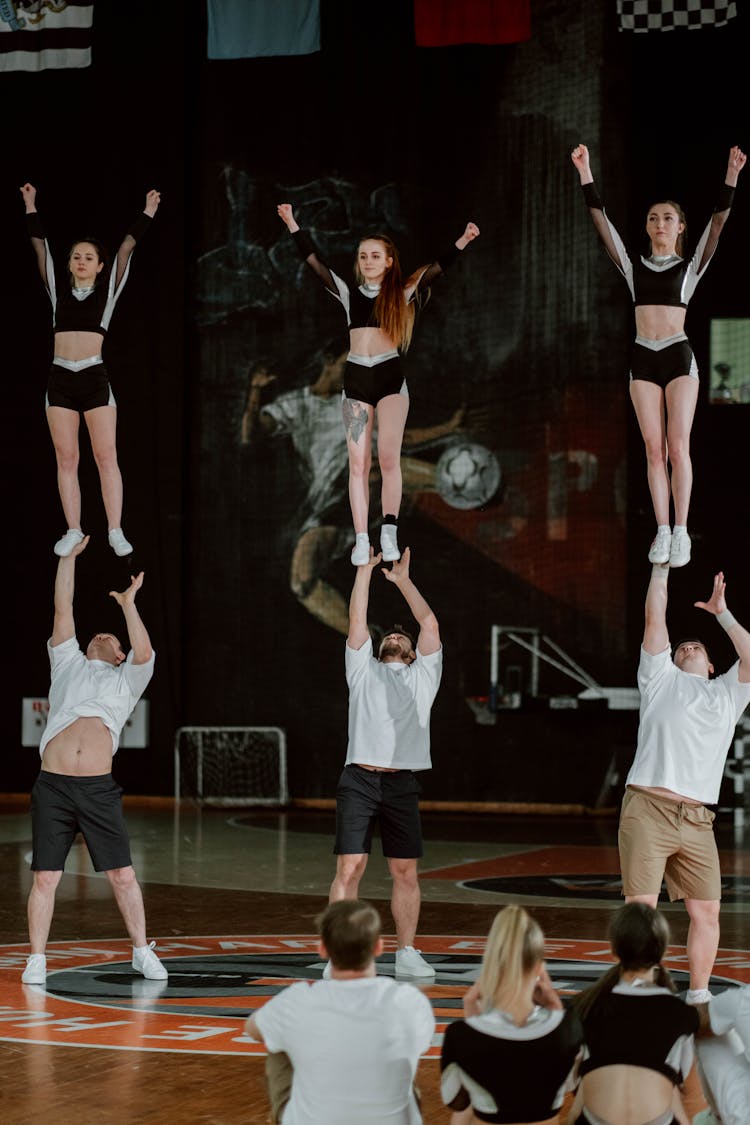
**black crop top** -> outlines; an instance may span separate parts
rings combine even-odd
[[[115,305],[128,278],[131,254],[137,242],[149,227],[151,219],[145,212],[141,213],[131,226],[119,248],[106,282],[98,281],[90,292],[81,300],[76,297],[71,286],[66,284],[58,295],[56,284],[54,264],[38,213],[34,212],[26,215],[29,234],[36,254],[41,277],[51,301],[53,312],[53,329],[55,333],[74,331],[92,332],[104,336],[107,331]]]
[[[545,1120],[553,1115],[562,1103],[583,1037],[583,1029],[576,1011],[536,1009],[525,1025],[519,1028],[504,1013],[494,1010],[482,1015],[451,1023],[445,1033],[441,1057],[441,1093],[443,1102],[455,1110],[462,1110],[471,1103],[475,1117],[482,1121],[499,1123]]]
[[[636,307],[643,305],[657,305],[686,308],[717,246],[721,228],[709,220],[691,260],[685,260],[675,254],[663,261],[641,256],[635,263],[631,262],[621,238],[607,216],[603,204],[593,183],[582,185],[585,200],[590,210],[594,224],[609,256],[626,280]],[[733,197],[733,189],[724,184],[715,212],[729,210]]]
[[[323,284],[328,292],[341,302],[346,312],[348,327],[352,329],[366,327],[379,327],[375,313],[375,303],[380,288],[369,288],[365,285],[351,287],[333,272],[320,258],[307,231],[297,230],[292,235],[299,254]],[[409,298],[409,302],[422,292],[454,262],[459,253],[458,248],[454,245],[447,249],[433,262],[427,266],[419,277]]]
[[[692,1036],[699,1030],[699,1016],[696,1008],[686,1004],[667,989],[654,986],[635,986],[620,982],[612,991],[601,996],[584,1018],[585,1051],[580,1070],[582,1076],[600,1067],[621,1064],[643,1067],[659,1072],[676,1084],[683,1082],[692,1064],[693,1052]]]

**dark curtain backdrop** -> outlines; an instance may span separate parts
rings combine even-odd
[[[118,754],[117,774],[131,792],[160,793],[171,790],[173,732],[180,725],[280,725],[288,731],[292,796],[331,796],[345,747],[346,703],[340,625],[352,580],[347,503],[311,452],[304,425],[324,343],[342,334],[342,313],[300,266],[274,207],[292,200],[339,274],[348,278],[359,235],[377,225],[393,232],[407,270],[435,255],[474,219],[483,233],[432,291],[406,362],[411,397],[402,542],[412,546],[414,577],[441,617],[447,667],[433,722],[434,769],[424,791],[434,798],[550,798],[573,754],[597,755],[605,766],[622,730],[514,714],[493,728],[478,728],[467,700],[487,693],[490,624],[539,627],[603,684],[633,684],[652,525],[641,444],[627,401],[627,353],[632,324],[626,289],[598,246],[567,155],[574,142],[586,140],[610,214],[636,247],[646,207],[662,194],[684,201],[695,238],[710,212],[731,143],[749,144],[741,80],[747,18],[724,31],[628,37],[616,32],[613,6],[534,0],[531,41],[513,46],[415,49],[409,4],[386,0],[377,8],[323,0],[323,51],[307,58],[206,62],[204,6],[98,5],[93,66],[88,71],[6,76],[4,230],[13,263],[4,280],[7,400],[3,452],[14,654],[4,684],[9,750],[6,789],[24,789],[35,775],[37,755],[18,746],[20,698],[46,692],[54,542],[61,527],[52,453],[41,406],[51,347],[48,312],[25,237],[18,185],[28,179],[39,186],[39,205],[58,253],[84,228],[115,244],[151,185],[163,190],[163,208],[135,260],[105,351],[118,400],[119,449],[126,487],[125,525],[147,574],[140,604],[160,656],[152,685],[152,747]],[[679,631],[695,631],[693,600],[707,595],[712,570],[725,566],[738,617],[745,606],[744,409],[717,411],[702,396],[696,421],[695,562],[670,585]],[[689,313],[689,333],[705,371],[710,316],[748,316],[744,266],[750,213],[742,180],[735,215]],[[80,565],[77,605],[81,634],[119,624],[106,591],[127,579],[110,554],[89,450],[82,458],[85,526],[97,536]],[[262,404],[296,411],[287,434],[239,440],[250,375],[261,364],[275,377],[263,390]],[[495,463],[501,480],[475,509],[455,506],[460,473],[486,478]],[[395,591],[375,577],[371,609],[375,626],[403,616]],[[339,503],[316,508],[310,488],[329,483]],[[575,686],[549,670],[542,689],[555,694]],[[526,741],[539,748],[531,770]]]

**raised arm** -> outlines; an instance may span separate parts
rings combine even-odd
[[[375,554],[371,547],[370,552],[370,559],[367,565],[357,567],[349,605],[349,630],[347,638],[347,644],[350,649],[359,650],[371,635],[367,623],[370,585],[373,571],[381,560],[381,553]]]
[[[459,252],[463,251],[470,242],[479,237],[480,232],[478,226],[474,222],[469,222],[461,236],[429,265],[421,267],[407,279],[404,289],[408,301],[416,294],[427,289],[434,280],[448,269],[455,261]]]
[[[420,654],[425,656],[438,652],[441,646],[438,621],[434,613],[409,576],[410,556],[410,549],[406,547],[399,561],[393,563],[391,570],[383,568],[383,573],[387,580],[397,585],[419,627],[417,649]]]
[[[149,228],[151,221],[155,215],[160,203],[160,193],[152,188],[147,194],[143,210],[132,224],[118,249],[110,287],[111,295],[117,298],[127,277],[131,256],[136,244],[143,236]]]
[[[73,549],[70,554],[59,559],[56,575],[54,591],[54,614],[51,644],[55,647],[75,636],[75,628],[73,610],[75,575],[75,564],[77,556],[85,549],[89,541],[89,536],[85,536]]]
[[[728,611],[725,598],[726,584],[723,572],[719,572],[715,575],[713,588],[711,597],[708,602],[695,602],[695,606],[715,615],[718,622],[726,631],[740,660],[738,675],[739,681],[743,683],[750,682],[750,633],[738,623],[732,614]]]
[[[294,216],[292,205],[287,203],[277,205],[277,212],[292,236],[301,259],[305,261],[328,291],[332,293],[337,297],[341,296],[339,287],[330,269],[319,257],[312,241],[308,233],[300,228]]]
[[[240,442],[244,445],[249,444],[254,433],[259,417],[262,393],[265,387],[275,380],[276,376],[268,372],[264,366],[253,368],[250,378],[246,403],[241,422]],[[260,424],[263,432],[272,433],[275,427],[275,421],[267,414],[260,414]]]
[[[696,274],[700,275],[715,252],[722,229],[729,216],[739,175],[746,162],[746,154],[737,146],[733,146],[729,154],[725,180],[719,193],[712,217],[698,245],[694,259]]]
[[[122,609],[133,657],[132,663],[136,665],[145,664],[152,658],[152,648],[148,633],[135,605],[135,595],[142,585],[145,573],[141,571],[137,576],[131,576],[131,584],[124,592],[110,591],[110,596],[114,598]]]
[[[28,232],[37,261],[39,272],[44,285],[52,300],[54,306],[55,300],[55,286],[54,269],[49,248],[36,207],[36,188],[27,182],[20,189],[25,206],[27,226]]]
[[[668,596],[667,586],[670,567],[666,564],[653,564],[651,577],[647,592],[645,604],[645,623],[643,639],[643,649],[651,655],[659,655],[669,644],[669,637],[666,622],[666,612]]]
[[[622,273],[627,277],[631,269],[630,261],[621,238],[606,216],[603,203],[595,187],[591,170],[589,151],[586,145],[580,143],[572,151],[571,160],[578,173],[585,201],[597,232],[610,258]]]

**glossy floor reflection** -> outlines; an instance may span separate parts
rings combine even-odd
[[[106,878],[93,872],[83,844],[74,846],[59,891],[51,939],[47,988],[23,987],[19,980],[26,953],[25,902],[29,887],[30,823],[26,808],[10,805],[0,816],[0,857],[4,892],[0,901],[0,1106],[3,1123],[24,1123],[53,1113],[58,1122],[265,1122],[262,1051],[242,1035],[243,1017],[291,979],[318,977],[322,968],[315,949],[314,918],[326,902],[333,866],[333,813],[180,807],[134,800],[126,802],[134,862],[143,887],[149,930],[171,972],[167,987],[132,976],[128,948]],[[611,818],[537,818],[425,814],[420,945],[439,973],[428,991],[440,1026],[460,1013],[460,996],[476,973],[483,938],[498,907],[513,900],[530,907],[546,932],[552,973],[563,992],[578,989],[607,962],[607,918],[621,901],[616,854],[616,822]],[[750,979],[750,907],[748,903],[748,844],[745,831],[720,817],[717,830],[725,879],[721,950],[715,972],[716,982]],[[361,893],[382,909],[385,932],[392,937],[388,872],[376,842]],[[419,1071],[426,1121],[449,1121],[437,1094],[439,1035]],[[670,966],[684,971],[685,911],[665,903],[674,939]],[[392,939],[378,971],[392,972]],[[693,1083],[694,1105],[702,1104]]]

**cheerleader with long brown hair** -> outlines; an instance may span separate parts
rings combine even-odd
[[[408,350],[414,325],[415,303],[431,284],[479,234],[479,228],[470,221],[456,242],[433,262],[423,266],[403,280],[397,250],[390,237],[379,233],[367,236],[359,243],[355,264],[356,287],[348,285],[321,260],[307,232],[301,230],[288,203],[278,205],[277,212],[293,237],[300,255],[332,295],[341,302],[346,312],[350,335],[350,351],[344,372],[343,415],[349,458],[349,496],[356,540],[350,561],[357,566],[367,565],[370,557],[369,524],[369,482],[373,428],[376,414],[378,423],[378,459],[382,482],[382,519],[380,544],[384,561],[398,561],[397,526],[402,493],[400,458],[402,439],[410,401],[398,353]]]

